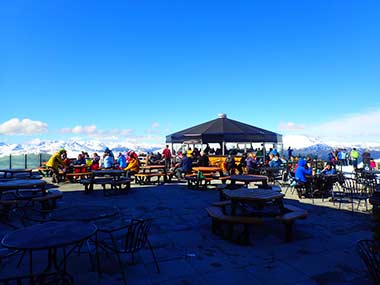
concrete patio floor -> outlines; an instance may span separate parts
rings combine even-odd
[[[344,284],[371,284],[364,265],[356,252],[356,242],[361,239],[368,239],[372,237],[371,213],[363,211],[351,213],[349,205],[344,205],[344,209],[339,210],[331,202],[315,199],[314,205],[310,199],[301,200],[287,192],[286,202],[308,210],[309,214],[308,219],[296,221],[294,229],[294,241],[284,242],[284,226],[275,221],[253,226],[251,230],[251,245],[243,246],[226,241],[211,232],[211,220],[203,209],[219,199],[218,191],[210,189],[205,191],[189,190],[185,184],[172,183],[163,185],[141,186],[133,184],[130,194],[104,197],[102,191],[96,191],[88,195],[83,193],[83,187],[79,184],[65,183],[59,185],[59,189],[64,192],[64,198],[58,202],[58,207],[65,207],[78,204],[115,205],[128,217],[154,217],[154,223],[150,234],[150,238],[160,265],[161,273],[157,273],[149,249],[142,251],[135,258],[135,264],[126,266],[128,284],[135,285],[146,284],[197,284],[201,285],[224,284]],[[69,260],[68,272],[74,276],[75,284],[122,284],[122,278],[116,262],[104,256],[102,262],[103,273],[101,280],[91,268],[88,256],[73,254]],[[15,267],[18,259],[13,258],[2,263],[1,276],[23,272],[27,273],[27,257],[19,268]],[[0,229],[3,235],[12,229],[0,224]],[[41,257],[36,262],[43,264],[46,256],[41,253]],[[123,259],[127,265],[131,258],[126,255]]]

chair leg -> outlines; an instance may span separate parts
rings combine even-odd
[[[17,264],[17,268],[18,267],[20,266],[23,259],[26,253],[26,251],[23,251],[21,256]]]
[[[116,249],[117,249],[117,245],[115,240],[113,239],[115,238],[112,238],[112,242],[115,249],[115,254],[116,252],[117,259],[120,267],[121,273],[122,271],[123,282],[125,285],[127,284],[126,277],[123,267],[120,255],[118,251]]]
[[[153,248],[148,238],[147,241],[147,242],[150,250],[154,259],[154,260],[156,267],[158,273],[160,273],[160,270],[157,259],[156,258],[155,254],[153,250]]]

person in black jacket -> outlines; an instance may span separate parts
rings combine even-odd
[[[202,150],[201,155],[198,162],[198,166],[208,167],[209,165],[209,158],[207,154],[203,151]]]
[[[246,161],[247,157],[247,153],[245,152],[244,152],[237,167],[237,169],[240,175],[242,175],[244,173],[244,169],[247,165]]]

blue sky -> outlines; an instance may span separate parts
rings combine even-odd
[[[132,140],[164,142],[166,135],[215,118],[218,113],[227,113],[228,117],[283,134],[303,134],[338,141],[380,141],[380,55],[380,0],[335,0],[211,1],[143,1],[58,1],[14,1],[0,2],[0,92],[2,100],[0,118],[0,141],[11,143],[35,139],[67,139],[73,137],[92,139],[127,141]]]

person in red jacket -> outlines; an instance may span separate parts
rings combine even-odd
[[[167,170],[170,169],[171,165],[171,156],[172,156],[171,152],[169,148],[169,145],[166,145],[166,148],[163,150],[162,155],[165,161],[165,167]]]

